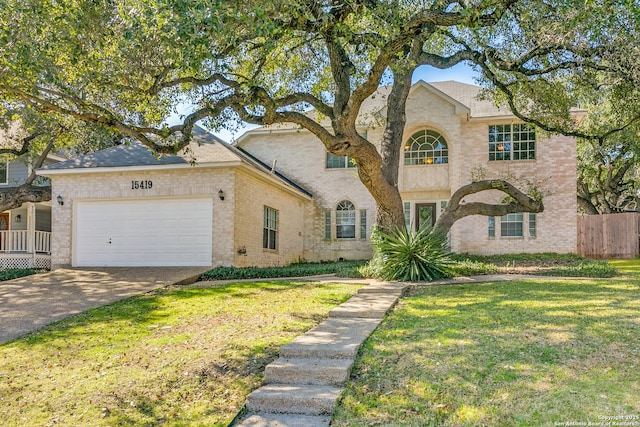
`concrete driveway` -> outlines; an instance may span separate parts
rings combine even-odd
[[[197,267],[144,267],[138,268],[63,269],[4,282],[0,282],[0,343],[13,339],[47,324],[86,310],[113,302],[131,296],[144,293],[170,285],[192,283],[209,268]]]

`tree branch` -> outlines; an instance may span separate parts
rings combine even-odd
[[[29,150],[32,142],[38,137],[45,133],[39,130],[21,139],[21,149],[4,148],[0,148],[0,154],[9,154],[17,156],[17,157],[26,154]]]
[[[524,193],[508,182],[503,180],[484,180],[471,183],[461,187],[453,194],[447,206],[434,225],[434,231],[441,232],[446,234],[457,220],[472,215],[497,216],[502,216],[509,213],[528,212],[536,213],[544,211],[544,207],[541,200],[536,200]],[[510,196],[512,200],[508,203],[498,204],[490,204],[478,202],[464,203],[464,197],[483,191],[498,190]]]

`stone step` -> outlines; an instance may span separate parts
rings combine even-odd
[[[332,417],[329,415],[323,416],[293,415],[277,414],[268,414],[264,413],[256,414],[249,413],[239,424],[235,425],[239,427],[329,427]]]
[[[371,318],[378,318],[382,319],[387,312],[395,305],[400,295],[396,293],[389,294],[367,293],[357,294],[352,297],[346,302],[335,308],[329,314],[330,318],[340,317]]]
[[[310,415],[331,415],[333,412],[343,388],[323,385],[290,385],[273,384],[266,385],[254,391],[248,396],[246,406],[248,411],[258,413],[291,414]]]
[[[320,324],[281,348],[280,356],[284,358],[305,358],[354,359],[360,347],[366,338],[374,331],[382,319],[350,318],[329,318]]]
[[[266,366],[265,371],[265,383],[272,384],[325,385],[339,386],[344,384],[349,377],[350,371],[354,361],[350,359],[328,359],[306,358],[281,358]]]

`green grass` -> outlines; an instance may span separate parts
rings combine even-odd
[[[366,342],[359,354],[348,386],[334,417],[333,426],[551,426],[567,422],[598,423],[603,416],[640,416],[640,371],[638,363],[640,352],[640,260],[612,262],[624,276],[611,279],[534,280],[468,285],[455,285],[419,288],[403,300]]]
[[[460,254],[453,255],[453,262],[450,268],[454,275],[460,276],[488,274],[529,274],[553,276],[578,277],[612,277],[616,275],[616,268],[606,261],[587,259],[574,254],[539,253],[535,254],[513,254],[482,256],[478,255]]]
[[[264,367],[276,358],[278,349],[321,321],[332,308],[349,298],[359,287],[353,285],[283,282],[259,282],[200,288],[186,288],[139,296],[86,312],[51,325],[38,332],[0,346],[0,418],[2,426],[142,426],[146,425],[189,426],[226,426],[245,403],[247,394],[261,384]]]
[[[242,268],[228,267],[217,267],[203,274],[200,279],[204,281],[209,280],[236,280],[241,279],[274,278],[299,277],[316,275],[333,274],[337,274],[343,277],[358,277],[357,268],[365,264],[363,259],[358,261],[325,262],[317,263],[295,263],[287,266],[275,267],[246,267]]]
[[[4,281],[18,278],[40,273],[47,271],[40,269],[6,269],[4,270],[0,270],[0,281]]]

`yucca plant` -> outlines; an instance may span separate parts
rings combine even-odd
[[[376,269],[379,277],[386,280],[417,281],[430,281],[451,276],[447,268],[451,265],[450,253],[447,248],[447,240],[446,235],[432,231],[431,227],[427,225],[416,231],[399,230],[389,235],[376,229],[372,242],[376,253],[370,265]]]

